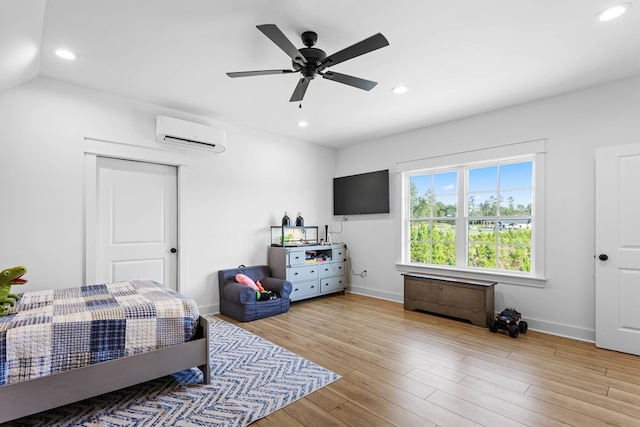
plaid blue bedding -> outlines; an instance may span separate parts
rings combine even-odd
[[[195,302],[155,282],[139,280],[52,290],[25,292],[13,308],[8,309],[8,315],[0,318],[0,385],[14,383],[79,367],[182,343],[191,339],[195,332],[199,315]]]

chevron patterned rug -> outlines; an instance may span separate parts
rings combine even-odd
[[[201,385],[202,373],[195,368],[155,380],[20,419],[4,426],[85,426],[89,427],[128,426],[245,426],[337,380],[340,376],[293,353],[219,318],[209,316],[211,336],[210,354],[211,364],[211,385]]]

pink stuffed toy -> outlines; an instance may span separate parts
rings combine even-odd
[[[243,274],[238,274],[235,276],[235,280],[239,283],[247,286],[253,289],[258,292],[263,292],[265,291],[261,284],[260,285],[260,281],[255,282],[249,277]]]

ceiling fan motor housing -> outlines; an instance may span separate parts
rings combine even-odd
[[[310,47],[299,49],[299,52],[304,56],[307,61],[306,65],[301,65],[295,62],[296,61],[292,62],[293,68],[299,71],[307,78],[313,79],[318,73],[318,68],[321,62],[327,55],[323,50],[316,48]]]

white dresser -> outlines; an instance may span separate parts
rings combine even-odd
[[[346,292],[346,248],[342,245],[318,245],[316,246],[288,247],[269,247],[269,264],[273,277],[285,279],[293,283],[291,297],[292,301],[300,300],[335,292]]]

